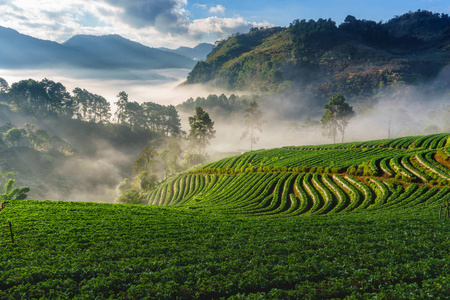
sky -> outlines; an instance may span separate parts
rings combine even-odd
[[[117,34],[151,47],[161,47],[176,48],[180,46],[194,46],[202,42],[215,42],[237,32],[247,32],[251,27],[288,26],[294,19],[307,19],[330,18],[340,25],[348,14],[360,19],[365,19],[377,21],[386,21],[397,15],[420,9],[450,14],[450,0],[257,0],[91,0],[0,0],[0,26],[12,28],[24,34],[43,39],[62,42],[77,34],[90,34],[94,35]]]

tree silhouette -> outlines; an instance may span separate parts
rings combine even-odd
[[[210,118],[209,114],[205,111],[204,111],[202,107],[196,107],[196,113],[193,117],[189,117],[190,132],[188,138],[190,139],[191,143],[194,147],[198,147],[200,153],[204,153],[204,151],[210,140],[215,137],[214,122]]]
[[[338,94],[331,97],[328,103],[324,106],[325,112],[321,119],[322,127],[323,130],[322,135],[333,139],[333,143],[335,143],[338,132],[340,132],[342,137],[341,142],[343,142],[344,138],[345,130],[349,123],[349,121],[355,114],[352,107],[346,102],[345,98],[342,94]]]
[[[245,111],[246,113],[244,117],[245,119],[245,125],[246,127],[240,139],[249,139],[251,146],[251,150],[253,150],[253,145],[258,142],[259,138],[255,136],[255,131],[257,130],[262,133],[262,126],[263,122],[261,119],[263,114],[258,105],[256,101],[252,101],[249,106]]]

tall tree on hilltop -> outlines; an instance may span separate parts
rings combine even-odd
[[[139,103],[135,101],[131,102],[127,102],[125,105],[125,109],[123,113],[122,112],[124,122],[130,125],[131,128],[134,129],[140,127],[144,127],[144,117],[142,109]]]
[[[257,130],[262,133],[262,127],[263,121],[261,120],[263,114],[258,105],[256,101],[252,101],[249,106],[245,111],[246,113],[244,117],[245,119],[245,124],[246,128],[242,134],[241,139],[249,139],[251,146],[251,150],[253,150],[253,145],[258,142],[259,138],[255,136],[255,131]]]
[[[103,97],[99,95],[93,94],[86,90],[77,87],[73,91],[73,100],[76,112],[77,118],[87,121],[102,122],[107,122],[111,119],[110,107],[110,103]]]
[[[165,120],[164,124],[165,126],[164,134],[167,136],[171,135],[169,136],[175,137],[179,136],[182,134],[181,125],[181,121],[179,117],[178,111],[176,110],[175,106],[171,105],[164,107]]]
[[[196,107],[196,113],[193,117],[189,117],[190,132],[188,137],[194,147],[198,147],[200,153],[203,153],[210,140],[215,137],[214,122],[210,118],[209,114],[204,111],[202,107]]]
[[[349,121],[355,114],[352,107],[346,102],[345,98],[342,94],[338,94],[331,97],[328,103],[324,106],[325,112],[321,119],[322,127],[323,130],[322,135],[333,139],[334,144],[335,143],[338,132],[340,132],[342,137],[341,142],[343,142],[344,138],[345,130],[349,123]]]
[[[125,123],[126,119],[126,106],[128,102],[128,95],[124,90],[117,95],[118,99],[118,101],[114,103],[117,107],[115,114],[118,123]]]

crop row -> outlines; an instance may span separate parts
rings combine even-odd
[[[347,175],[343,176],[337,174],[301,173],[288,173],[246,173],[231,175],[190,174],[186,176],[179,176],[168,182],[150,195],[149,204],[160,205],[183,206],[194,209],[212,210],[230,214],[236,214],[266,216],[285,216],[358,212],[365,210],[394,209],[439,201],[440,203],[450,197],[449,187],[439,188],[413,183],[405,188],[390,181],[372,178],[362,181],[355,177]],[[436,199],[437,194],[440,198]]]
[[[437,134],[422,136],[411,136],[392,139],[387,139],[375,140],[364,142],[351,142],[334,144],[322,145],[317,145],[294,147],[285,147],[290,149],[305,150],[323,150],[344,149],[367,148],[383,148],[406,149],[418,148],[425,149],[436,149],[445,147],[448,143],[449,135],[448,133],[440,133],[442,134]]]

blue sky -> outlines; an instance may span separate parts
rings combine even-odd
[[[245,32],[253,26],[287,26],[295,19],[307,19],[330,18],[340,24],[348,14],[360,19],[368,19],[378,21],[386,21],[395,16],[420,9],[441,13],[450,14],[450,0],[282,0],[170,0],[0,0],[0,26],[9,27],[35,37],[62,42],[77,34],[117,34],[153,47],[164,46],[174,48],[182,45],[193,46],[201,42],[213,42],[236,32]]]

